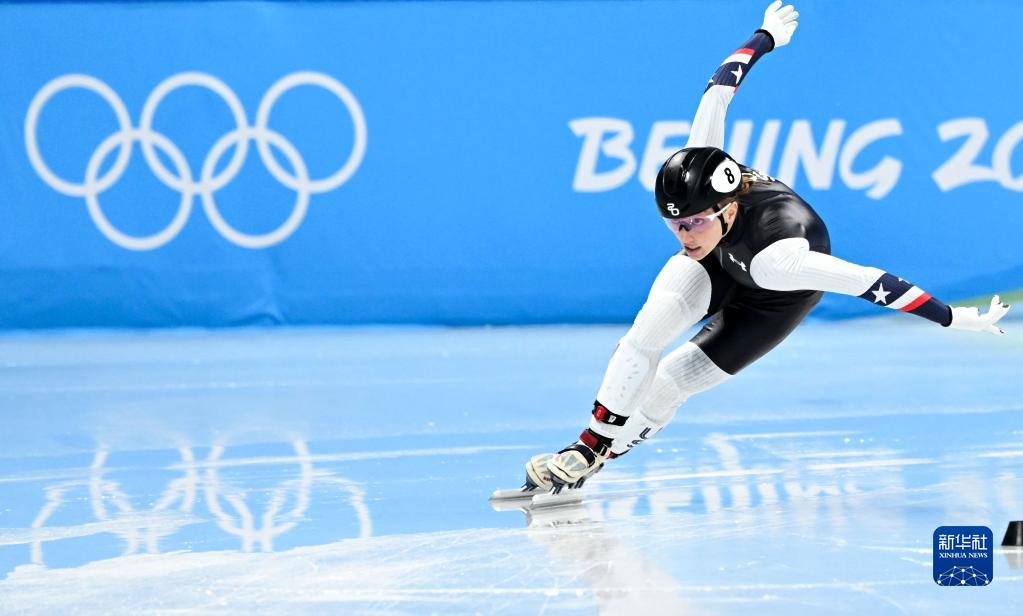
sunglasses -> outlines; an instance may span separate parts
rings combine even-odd
[[[706,216],[693,216],[677,219],[664,219],[666,223],[673,232],[680,232],[684,230],[687,232],[699,232],[707,229],[713,220],[728,210],[727,206],[713,214]]]

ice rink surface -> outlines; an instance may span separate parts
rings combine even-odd
[[[720,387],[692,398],[659,437],[607,466],[589,485],[582,505],[532,514],[493,511],[487,500],[491,490],[519,486],[527,457],[569,444],[584,426],[606,363],[624,327],[437,329],[309,329],[10,335],[0,338],[0,613],[61,613],[189,610],[364,613],[849,614],[1023,613],[1023,551],[996,549],[993,584],[980,588],[941,588],[932,581],[931,535],[939,525],[987,525],[999,543],[1008,521],[1023,516],[1023,321],[1007,322],[1005,337],[950,331],[904,315],[835,323],[809,322],[767,357]]]

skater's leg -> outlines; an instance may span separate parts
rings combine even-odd
[[[548,477],[556,484],[575,485],[601,468],[605,459],[613,455],[610,446],[635,406],[653,380],[663,350],[688,328],[722,304],[731,294],[734,284],[712,258],[699,262],[679,253],[671,258],[655,280],[646,302],[627,333],[619,342],[602,382],[589,426],[580,436],[579,441],[561,451],[547,462]],[[527,464],[527,473],[532,472],[536,476],[533,480],[545,479]]]
[[[707,390],[728,379],[731,375],[720,368],[693,342],[689,341],[666,356],[660,363],[650,387],[612,443],[612,452],[619,456],[634,446],[650,438],[671,421],[679,407],[692,395]]]
[[[687,329],[707,314],[711,302],[712,280],[705,266],[681,253],[672,257],[663,268],[653,284],[646,301],[629,330],[620,340],[612,357],[597,395],[597,400],[613,413],[627,415],[630,407],[649,383],[664,349]]]
[[[673,418],[679,406],[692,395],[707,390],[724,381],[775,347],[788,336],[818,302],[822,294],[818,292],[799,296],[785,296],[759,291],[750,291],[740,294],[698,332],[693,339],[668,355],[661,361],[652,384],[612,443],[612,454],[619,455],[654,435]]]
[[[588,429],[581,437],[607,441],[615,439],[654,379],[662,351],[688,328],[709,314],[718,312],[736,293],[736,285],[712,256],[698,262],[680,253],[670,260],[656,280],[646,303],[628,332],[621,340],[607,370],[597,398]]]

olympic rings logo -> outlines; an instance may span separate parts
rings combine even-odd
[[[235,93],[217,77],[202,72],[182,72],[166,79],[156,86],[145,102],[137,128],[133,127],[125,105],[116,92],[101,80],[85,74],[67,74],[49,81],[31,100],[25,121],[25,144],[30,162],[43,181],[60,193],[85,199],[89,215],[100,231],[112,242],[126,249],[142,251],[157,249],[175,238],[189,219],[195,196],[199,196],[207,218],[223,237],[236,245],[252,249],[265,248],[280,243],[293,233],[306,215],[310,195],[332,191],[346,182],[356,171],[364,156],[367,138],[366,121],[359,103],[349,90],[338,80],[319,72],[295,72],[280,79],[268,89],[258,106],[255,124],[250,127],[245,110]],[[346,107],[354,126],[353,146],[347,159],[334,173],[321,179],[310,179],[305,161],[291,142],[268,126],[273,107],[279,98],[289,90],[302,85],[318,86],[335,95]],[[86,164],[84,182],[73,182],[60,177],[46,164],[39,150],[37,138],[37,124],[40,113],[49,100],[59,93],[72,88],[86,89],[103,98],[113,110],[120,129],[99,143]],[[162,100],[173,91],[186,86],[199,86],[212,91],[225,102],[234,119],[235,128],[218,139],[206,155],[197,178],[180,149],[167,136],[152,129],[153,119]],[[99,196],[121,178],[129,162],[135,141],[139,143],[147,165],[162,183],[181,194],[177,212],[168,225],[152,235],[134,236],[117,229],[100,208]],[[220,213],[213,195],[234,179],[245,162],[250,142],[254,142],[263,165],[279,183],[296,192],[296,199],[289,217],[277,229],[261,234],[247,234],[231,226]],[[292,173],[283,168],[271,151],[271,146],[280,151],[291,165]],[[221,159],[232,146],[235,152],[221,172],[215,173]],[[100,171],[105,160],[116,148],[117,152],[113,165],[101,176]],[[169,170],[157,155],[161,150],[175,168]]]

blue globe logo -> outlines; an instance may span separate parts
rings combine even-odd
[[[936,580],[938,585],[947,586],[985,586],[990,583],[990,579],[988,575],[972,566],[966,567],[955,566],[950,569],[940,574]]]

